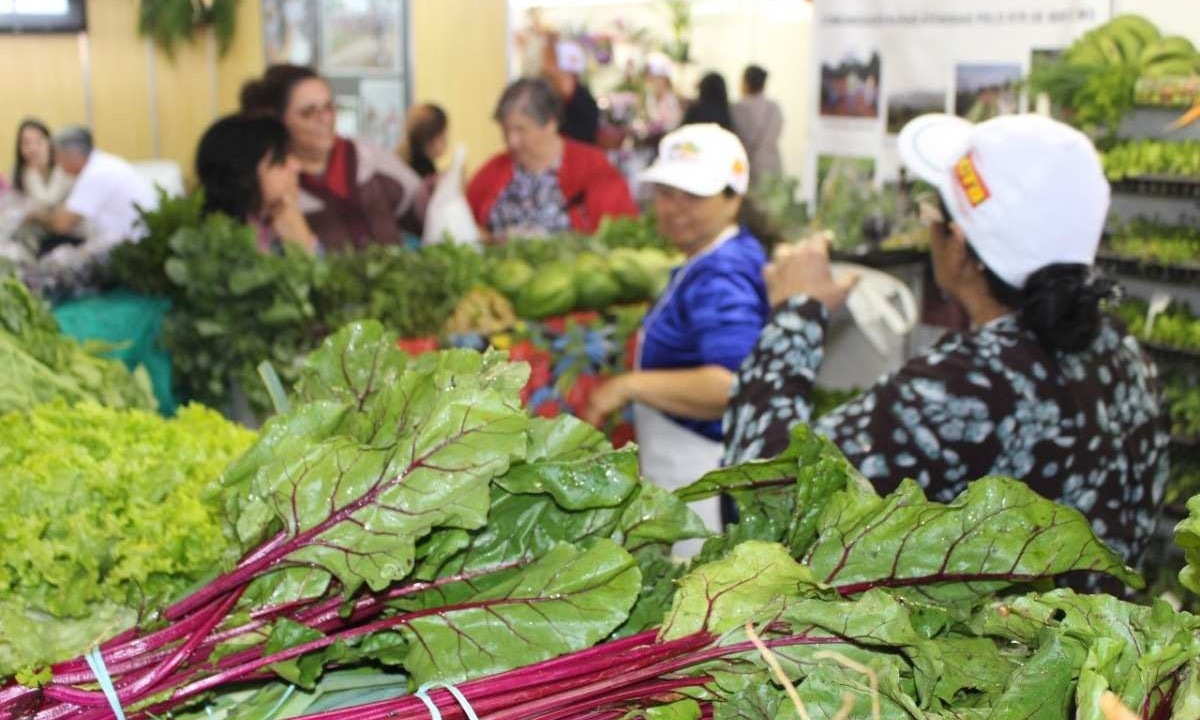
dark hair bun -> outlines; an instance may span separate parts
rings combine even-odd
[[[1093,342],[1100,328],[1102,302],[1113,297],[1116,286],[1112,281],[1102,277],[1089,265],[1077,264],[1053,264],[1040,269],[1029,277],[1022,292],[1020,310],[1022,323],[1034,333],[1044,348],[1068,352],[1082,351]]]

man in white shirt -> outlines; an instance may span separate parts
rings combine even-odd
[[[56,235],[82,237],[85,242],[78,250],[90,256],[102,256],[122,241],[139,239],[143,232],[137,209],[153,210],[158,206],[158,196],[151,184],[126,160],[93,147],[91,133],[83,127],[70,127],[55,136],[56,161],[65,172],[75,178],[74,186],[62,205],[37,215],[35,219]]]

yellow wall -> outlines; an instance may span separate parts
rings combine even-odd
[[[228,55],[218,60],[207,36],[198,37],[194,43],[177,48],[174,60],[148,46],[136,33],[138,3],[133,0],[89,0],[86,51],[82,51],[79,36],[58,35],[0,36],[0,96],[6,99],[0,106],[0,167],[9,172],[15,131],[22,117],[37,116],[56,129],[66,124],[88,123],[88,92],[90,88],[91,123],[97,146],[135,160],[162,156],[179,162],[189,176],[198,135],[217,117],[236,108],[240,83],[262,71],[263,59],[260,3],[255,0],[241,0],[236,34]],[[85,84],[85,57],[90,59],[90,82]]]
[[[235,40],[227,55],[218,59],[207,35],[177,48],[173,61],[137,35],[137,0],[89,0],[86,51],[92,71],[87,86],[80,37],[64,35],[0,36],[0,136],[0,169],[8,174],[16,128],[23,117],[36,115],[54,128],[88,121],[86,88],[90,88],[91,123],[98,146],[133,160],[162,156],[179,162],[189,177],[197,138],[215,118],[236,108],[241,83],[261,72],[264,62],[260,0],[241,0]],[[434,102],[443,106],[450,117],[452,140],[468,145],[470,167],[476,167],[501,147],[499,132],[489,115],[506,82],[507,1],[503,0],[411,0],[410,11],[413,67],[412,96],[414,102]]]
[[[478,167],[502,146],[500,132],[491,118],[492,111],[506,83],[507,5],[506,0],[412,0],[410,7],[410,35],[413,41],[413,103],[432,102],[442,106],[449,116],[451,141],[464,143],[468,150],[468,168]]]

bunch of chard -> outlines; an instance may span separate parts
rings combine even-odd
[[[1038,496],[1021,483],[1001,478],[980,479],[951,504],[929,503],[914,482],[907,482],[887,498],[878,497],[828,444],[801,431],[789,452],[774,461],[720,470],[680,494],[687,496],[730,490],[739,494],[745,514],[740,528],[709,543],[707,557],[679,581],[671,609],[660,628],[503,672],[460,682],[456,687],[477,717],[489,720],[614,720],[637,717],[662,720],[882,717],[891,718],[1102,718],[1100,698],[1110,690],[1145,719],[1195,718],[1200,711],[1200,619],[1158,602],[1143,606],[1107,596],[1052,589],[1051,581],[1073,572],[1105,573],[1136,586],[1141,579],[1095,537],[1082,515]],[[420,696],[407,695],[308,714],[307,720],[421,720],[431,713]],[[427,694],[446,720],[469,717],[449,688],[435,688]],[[794,701],[749,635],[762,641],[795,691]],[[773,534],[774,539],[733,539],[734,535]]]
[[[309,357],[297,387],[297,406],[267,422],[257,444],[227,470],[228,506],[239,540],[253,548],[233,567],[169,607],[146,614],[140,624],[98,645],[120,703],[129,718],[161,716],[221,690],[279,679],[310,689],[329,667],[400,667],[416,682],[488,674],[593,645],[616,632],[630,633],[659,621],[672,574],[666,554],[672,541],[705,533],[699,521],[673,496],[638,482],[634,451],[614,451],[599,433],[571,417],[552,421],[529,419],[517,398],[528,370],[497,355],[454,350],[411,359],[395,348],[395,339],[375,322],[349,325]],[[0,718],[102,720],[113,713],[84,657],[23,672],[0,688]]]

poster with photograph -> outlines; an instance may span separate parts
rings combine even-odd
[[[955,114],[972,122],[980,122],[1002,115],[1014,114],[1020,111],[1020,83],[1024,72],[1020,64],[959,64],[955,70]]]
[[[318,10],[316,0],[263,0],[262,12],[263,21],[265,57],[267,65],[279,64],[312,65],[317,62],[318,32]]]
[[[346,136],[357,136],[359,132],[359,98],[357,94],[335,94],[336,116],[335,124],[337,135]]]
[[[1021,80],[1028,74],[1035,52],[1062,50],[1083,33],[1111,18],[1110,0],[899,0],[814,0],[814,81],[809,167],[803,183],[810,201],[818,195],[818,155],[841,155],[876,159],[874,181],[878,187],[897,178],[900,170],[894,137],[909,120],[929,112],[948,112],[978,120],[1004,113],[1025,111],[1029,102],[1020,91]]]
[[[876,117],[879,111],[880,55],[877,50],[866,53],[849,53],[836,60],[822,62],[820,90],[821,94],[820,111],[822,115],[848,117]]]
[[[359,135],[385,148],[394,148],[399,144],[404,128],[405,99],[403,83],[397,79],[363,79],[359,86]]]
[[[321,71],[327,75],[343,75],[400,74],[403,70],[405,48],[403,38],[403,3],[393,0],[323,0],[321,16]]]

